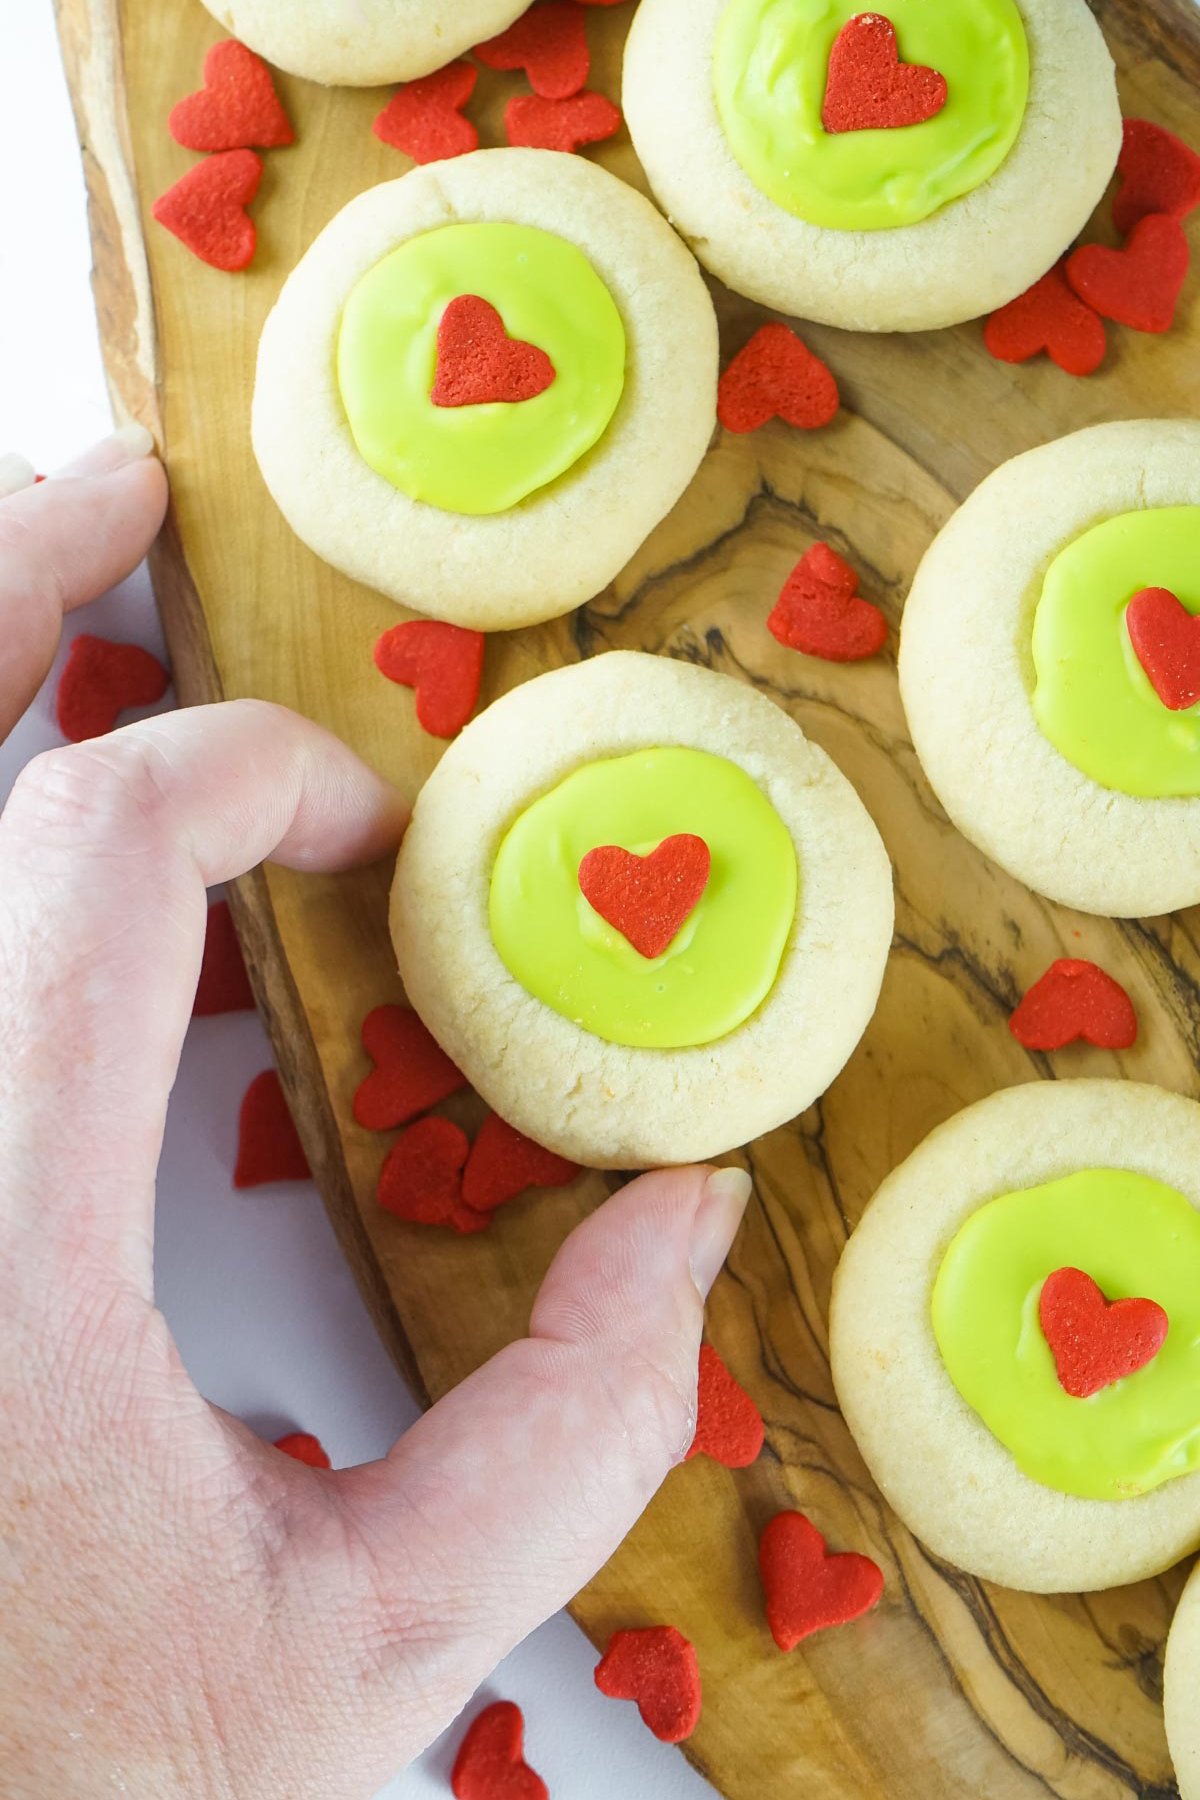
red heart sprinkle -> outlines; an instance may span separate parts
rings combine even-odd
[[[551,100],[538,95],[518,95],[510,100],[505,111],[505,130],[510,145],[573,153],[585,145],[610,138],[621,128],[623,121],[619,108],[605,96],[596,92],[586,91],[562,100]]]
[[[523,1759],[524,1720],[520,1709],[512,1702],[500,1701],[489,1706],[473,1720],[461,1744],[451,1775],[451,1788],[456,1800],[549,1800],[547,1785]]]
[[[381,636],[374,649],[375,666],[390,680],[415,689],[417,721],[426,732],[445,739],[453,738],[467,722],[477,702],[483,669],[485,634],[439,621],[415,620],[392,627]]]
[[[717,407],[719,421],[725,429],[738,434],[754,431],[778,415],[787,424],[810,431],[828,424],[840,408],[837,382],[829,369],[788,326],[775,322],[761,326],[732,360],[719,380]]]
[[[1113,199],[1113,219],[1118,230],[1126,235],[1142,217],[1153,214],[1166,214],[1181,220],[1200,204],[1200,156],[1168,129],[1143,119],[1125,119],[1123,127],[1123,144],[1117,167],[1123,182]]]
[[[470,1151],[463,1178],[463,1200],[471,1209],[487,1214],[531,1188],[559,1187],[574,1181],[580,1172],[580,1166],[544,1148],[518,1131],[497,1115],[488,1114]]]
[[[1106,326],[1095,311],[1078,297],[1067,282],[1061,261],[1024,293],[989,316],[983,330],[985,346],[993,357],[1007,363],[1020,364],[1045,350],[1060,369],[1080,378],[1094,373],[1104,359],[1107,346]]]
[[[1153,587],[1136,592],[1126,610],[1125,619],[1130,641],[1137,657],[1163,705],[1174,712],[1190,708],[1200,699],[1200,617],[1190,613],[1170,590]]]
[[[577,94],[586,84],[590,63],[586,31],[586,16],[574,0],[547,0],[546,4],[533,7],[503,33],[475,47],[475,56],[489,68],[506,71],[524,68],[535,94],[552,99],[563,99]]]
[[[1066,260],[1066,277],[1077,294],[1101,315],[1140,331],[1159,334],[1170,328],[1188,270],[1190,257],[1186,235],[1178,220],[1168,215],[1152,214],[1137,221],[1123,248],[1114,249],[1099,245],[1085,245],[1074,251]]]
[[[695,909],[708,883],[711,867],[710,851],[704,839],[691,834],[678,834],[665,839],[645,857],[616,846],[600,846],[586,853],[579,866],[578,879],[581,892],[593,909],[622,935],[643,958],[653,959],[664,952]]]
[[[192,1011],[194,1017],[205,1017],[254,1010],[254,1000],[240,946],[234,928],[228,903],[221,900],[208,909],[202,964]]]
[[[594,1673],[596,1687],[609,1698],[636,1701],[643,1722],[655,1737],[666,1743],[679,1743],[691,1735],[699,1721],[702,1699],[700,1673],[695,1649],[690,1641],[671,1625],[616,1631]]]
[[[431,398],[433,405],[448,408],[499,402],[514,404],[530,400],[548,389],[555,379],[555,369],[545,350],[507,334],[500,313],[486,300],[474,295],[460,295],[448,303],[438,327],[436,369]]]
[[[164,696],[170,683],[170,675],[158,659],[139,645],[111,642],[85,633],[74,637],[57,686],[55,708],[58,725],[66,739],[77,743],[112,731],[122,711],[153,705]]]
[[[1125,1298],[1109,1303],[1094,1280],[1078,1268],[1063,1267],[1050,1274],[1044,1282],[1039,1302],[1039,1321],[1051,1351],[1060,1385],[1072,1397],[1085,1399],[1146,1366],[1160,1351],[1168,1333],[1169,1319],[1163,1308],[1148,1298]]]
[[[446,1226],[463,1235],[486,1229],[490,1218],[465,1206],[462,1197],[462,1173],[470,1148],[466,1133],[450,1120],[432,1114],[409,1127],[391,1148],[380,1172],[377,1193],[379,1205],[409,1223]]]
[[[887,639],[887,619],[878,607],[857,595],[857,575],[851,566],[827,545],[820,542],[811,547],[792,570],[767,621],[768,628],[782,645],[835,663],[862,660],[879,652]]]
[[[262,160],[248,148],[213,154],[195,166],[153,203],[153,217],[205,263],[229,273],[245,269],[253,258],[256,246],[256,227],[244,209],[254,198],[261,178]]]
[[[729,1468],[748,1467],[758,1458],[764,1439],[763,1419],[753,1400],[729,1372],[715,1349],[706,1344],[700,1348],[696,1432],[686,1459],[703,1454]]]
[[[233,1184],[238,1190],[279,1182],[309,1180],[311,1172],[276,1071],[269,1068],[256,1076],[247,1089],[241,1104],[238,1129],[238,1142]]]
[[[830,1554],[821,1533],[798,1511],[785,1511],[771,1520],[762,1534],[759,1546],[759,1568],[766,1600],[767,1621],[772,1635],[781,1650],[788,1651],[813,1632],[857,1619],[878,1604],[883,1590],[883,1573],[872,1559],[854,1552]]]
[[[900,62],[895,28],[889,19],[877,13],[862,13],[846,22],[831,49],[821,123],[829,134],[915,125],[935,117],[945,106],[948,98],[946,78],[929,67]]]
[[[274,1447],[295,1460],[317,1469],[328,1470],[332,1467],[330,1458],[316,1437],[309,1433],[295,1432],[283,1436],[275,1442]]]
[[[204,59],[204,87],[176,103],[167,120],[170,132],[179,145],[198,152],[217,152],[250,147],[271,148],[293,144],[295,133],[276,93],[270,70],[260,58],[236,40],[231,39],[215,44]]]
[[[1026,993],[1009,1019],[1010,1033],[1028,1050],[1055,1051],[1081,1038],[1099,1048],[1128,1049],[1137,1038],[1137,1018],[1130,998],[1120,984],[1090,960],[1057,959]]]
[[[382,1005],[372,1010],[363,1021],[361,1032],[363,1047],[376,1066],[360,1083],[352,1103],[355,1121],[368,1130],[386,1130],[407,1123],[466,1085],[466,1079],[441,1049],[413,1009],[398,1005]]]
[[[442,160],[470,152],[478,148],[479,138],[475,125],[460,113],[476,85],[478,71],[466,61],[456,61],[401,88],[374,121],[373,132],[381,141],[405,153],[419,164]]]

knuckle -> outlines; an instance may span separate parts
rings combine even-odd
[[[32,760],[16,779],[4,817],[7,829],[36,838],[40,845],[76,848],[81,841],[124,846],[151,843],[162,835],[168,798],[161,755],[152,741],[132,731],[47,752]]]

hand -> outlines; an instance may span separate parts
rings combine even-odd
[[[380,1463],[328,1475],[289,1461],[194,1391],[152,1297],[154,1170],[202,953],[206,888],[271,857],[299,869],[340,867],[389,852],[404,827],[398,795],[335,740],[305,720],[265,703],[237,702],[168,715],[35,760],[18,780],[0,823],[0,1684],[0,1761],[8,1800],[80,1800],[116,1792],[131,1800],[362,1800],[445,1726],[503,1654],[583,1585],[610,1554],[691,1440],[703,1301],[737,1229],[750,1185],[740,1172],[681,1169],[633,1181],[568,1238],[544,1282],[526,1339],[510,1346],[423,1417]],[[109,474],[72,477],[0,501],[0,696],[18,713],[50,660],[62,611],[111,583],[140,555],[162,516],[162,472],[145,457]]]

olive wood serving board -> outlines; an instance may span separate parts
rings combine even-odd
[[[1103,372],[1075,381],[1042,359],[1016,370],[989,359],[977,324],[928,335],[876,337],[801,327],[838,374],[845,406],[831,427],[809,435],[776,424],[746,438],[719,434],[691,489],[611,587],[572,617],[489,641],[482,702],[550,667],[617,646],[682,657],[732,673],[772,695],[851,777],[881,829],[897,870],[898,931],[878,1013],[855,1057],[821,1103],[745,1152],[757,1197],[709,1308],[709,1335],[765,1413],[768,1445],[755,1468],[735,1474],[701,1460],[676,1469],[638,1527],[573,1606],[597,1644],[616,1626],[670,1620],[697,1643],[708,1699],[688,1754],[729,1800],[985,1797],[1109,1800],[1174,1793],[1160,1715],[1162,1643],[1185,1572],[1094,1597],[1034,1598],[988,1586],[936,1561],[903,1529],[876,1492],[839,1415],[830,1384],[825,1330],[831,1277],[845,1238],[881,1177],[939,1121],[1000,1085],[1058,1075],[1119,1072],[1195,1094],[1200,1015],[1198,914],[1118,924],[1078,916],[1038,899],[992,866],[949,826],[916,765],[898,700],[893,652],[855,668],[815,662],[778,646],[763,623],[787,571],[817,537],[849,556],[894,626],[919,556],[954,506],[1003,458],[1100,419],[1200,412],[1200,319],[1193,276],[1174,329],[1161,340],[1114,328]],[[322,721],[413,796],[442,747],[416,728],[411,695],[376,674],[370,650],[397,610],[320,562],[289,532],[256,471],[247,430],[257,334],[287,272],[330,217],[357,192],[410,166],[370,132],[385,92],[326,89],[281,76],[298,143],[266,154],[253,268],[235,277],[206,268],[150,219],[150,203],[194,161],[166,133],[170,104],[199,85],[202,57],[221,29],[196,0],[56,0],[90,190],[96,297],[111,383],[120,409],[153,429],[172,473],[173,511],[153,563],[181,700],[268,696]],[[468,1239],[406,1226],[376,1208],[373,1186],[388,1141],[353,1124],[350,1099],[365,1067],[357,1032],[372,1005],[401,998],[386,929],[387,868],[306,878],[267,867],[238,885],[236,915],[304,1141],[342,1243],[386,1342],[416,1391],[432,1400],[524,1328],[535,1289],[563,1236],[610,1188],[600,1175],[511,1204],[486,1234]],[[777,1509],[808,1511],[835,1547],[867,1550],[885,1568],[885,1599],[875,1615],[780,1655],[766,1633],[755,1569],[756,1535]],[[1028,1056],[1005,1028],[1019,991],[1061,952],[1098,958],[1134,995],[1143,1031],[1133,1052]],[[1124,109],[1197,137],[1200,15],[1187,0],[1097,0],[1096,9],[1119,68]],[[627,5],[590,11],[594,86],[616,96]],[[502,142],[501,107],[523,78],[482,72],[472,109],[487,143]],[[726,358],[766,315],[714,284]],[[610,170],[645,185],[625,135],[593,152]],[[471,1099],[450,1107],[469,1123],[481,1115]],[[1094,234],[1113,240],[1104,205]]]

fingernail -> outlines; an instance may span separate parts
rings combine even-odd
[[[721,1168],[709,1174],[693,1223],[690,1250],[690,1265],[693,1278],[702,1296],[706,1298],[723,1264],[741,1223],[752,1189],[752,1182],[748,1173],[738,1168]]]
[[[0,499],[13,495],[33,485],[36,479],[36,473],[31,463],[23,456],[18,453],[0,454]]]
[[[142,425],[135,422],[124,426],[92,446],[56,473],[68,476],[88,476],[110,474],[151,454],[155,448],[152,434]]]

